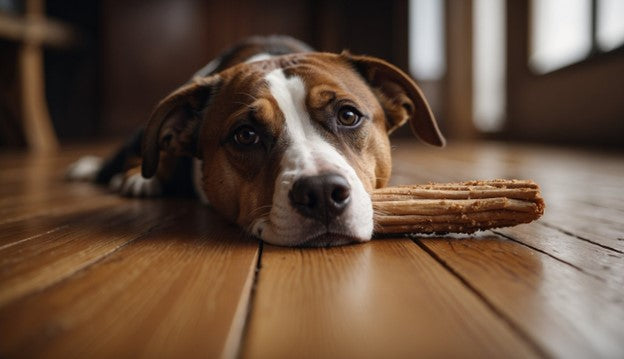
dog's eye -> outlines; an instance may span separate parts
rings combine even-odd
[[[236,143],[240,145],[247,146],[253,145],[259,143],[260,139],[259,135],[256,132],[252,127],[248,126],[242,126],[236,130],[234,134],[234,139]]]
[[[344,126],[351,127],[356,125],[360,122],[361,116],[357,110],[350,106],[343,106],[338,112],[338,120],[340,124]]]

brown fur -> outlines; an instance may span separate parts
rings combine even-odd
[[[347,54],[307,53],[281,56],[265,61],[233,66],[216,75],[196,80],[174,92],[158,105],[147,128],[144,149],[143,175],[147,177],[153,176],[160,163],[170,161],[179,155],[194,155],[204,160],[203,189],[212,205],[228,218],[243,226],[248,226],[253,219],[269,211],[281,156],[288,140],[282,134],[285,119],[262,77],[275,68],[282,68],[287,76],[298,75],[308,87],[306,105],[314,125],[319,127],[322,134],[347,160],[355,170],[368,192],[387,184],[391,171],[390,147],[388,133],[409,121],[415,133],[425,141],[435,145],[443,145],[444,141],[420,90],[407,76],[391,65],[377,59]],[[241,151],[231,140],[233,128],[249,120],[273,140],[259,149]],[[335,126],[335,114],[339,105],[349,103],[361,111],[366,120],[357,131],[342,132]]]

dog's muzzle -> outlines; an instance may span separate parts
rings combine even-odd
[[[335,219],[341,215],[349,205],[351,201],[351,188],[347,179],[340,175],[333,173],[304,177],[297,180],[289,193],[289,199],[292,207],[305,217],[314,219],[327,226]]]

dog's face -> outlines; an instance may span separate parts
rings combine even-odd
[[[287,245],[332,245],[370,240],[373,230],[373,212],[369,193],[375,188],[385,186],[392,170],[388,134],[409,120],[416,133],[426,142],[441,146],[444,141],[420,91],[408,77],[393,66],[375,58],[319,53],[280,56],[263,61],[240,64],[213,76],[195,80],[179,89],[160,103],[148,125],[144,146],[144,175],[151,176],[155,171],[160,150],[175,155],[193,155],[203,160],[201,184],[204,194],[214,208],[253,234],[272,244]]]

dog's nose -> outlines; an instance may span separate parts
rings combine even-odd
[[[304,177],[295,182],[289,194],[291,204],[298,212],[307,217],[313,218],[327,224],[334,218],[340,215],[348,205],[350,201],[350,194],[351,190],[348,181],[343,176],[336,174],[325,174],[321,175]]]

